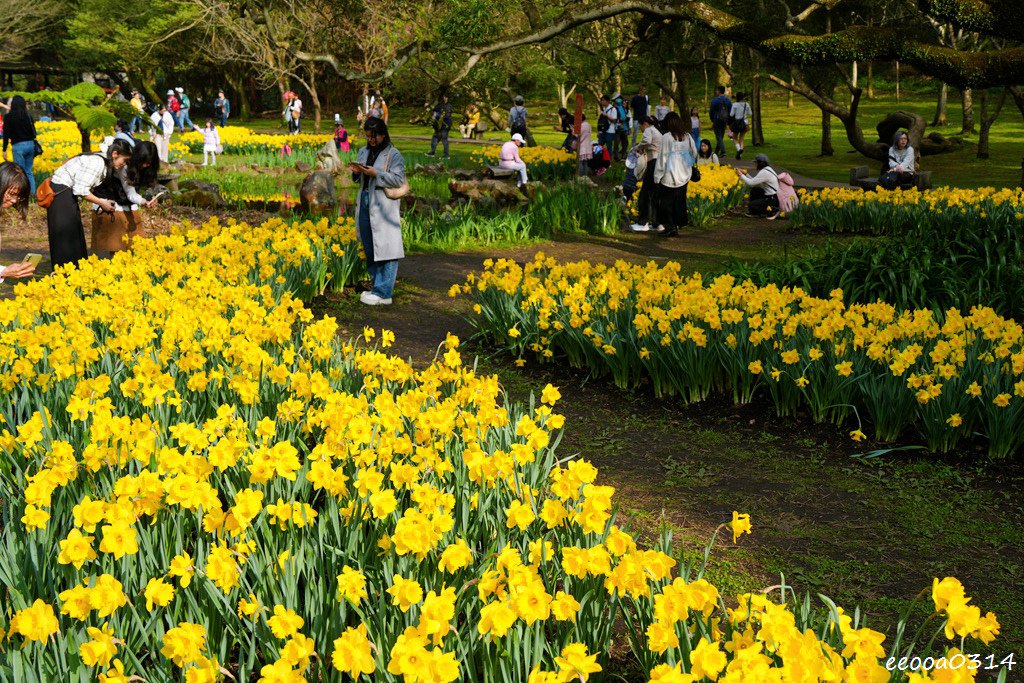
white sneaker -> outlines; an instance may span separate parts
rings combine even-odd
[[[643,224],[635,223],[630,225],[630,229],[634,232],[646,232],[652,229],[651,228],[650,224]]]
[[[388,305],[392,304],[392,298],[383,298],[369,291],[365,291],[361,293],[360,298],[361,303],[368,305]]]
[[[651,228],[650,229],[651,232],[661,233],[665,232],[666,228],[662,225],[658,225],[657,227]]]

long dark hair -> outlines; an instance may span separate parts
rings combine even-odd
[[[30,186],[26,172],[14,162],[1,162],[0,167],[0,200],[12,187],[18,191],[18,199],[13,207],[19,212],[24,220],[29,200]]]
[[[700,146],[698,150],[698,156],[701,158],[708,159],[712,157],[712,153],[713,151],[709,139],[703,138],[700,143]],[[706,146],[707,153],[704,152]]]
[[[678,113],[670,112],[663,120],[663,125],[667,134],[671,134],[674,139],[681,142],[689,133],[689,127],[688,122],[684,124],[683,118]]]
[[[9,103],[10,111],[4,118],[9,124],[19,120],[26,122],[33,127],[33,135],[34,129],[33,120],[28,110],[26,101],[22,95],[14,95]]]
[[[155,182],[160,170],[160,161],[157,147],[154,142],[146,141],[137,142],[130,163],[128,164],[127,177],[130,184],[137,189],[152,186]]]
[[[363,131],[370,132],[383,136],[383,142],[379,144],[378,149],[383,149],[391,145],[391,141],[387,125],[381,118],[375,117],[367,118],[363,126]]]

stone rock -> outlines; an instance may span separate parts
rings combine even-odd
[[[197,190],[205,192],[219,194],[220,190],[218,185],[193,179],[187,179],[179,182],[178,187],[181,192],[187,192]]]
[[[201,189],[190,189],[182,192],[175,196],[175,200],[177,203],[197,208],[210,209],[221,208],[225,203],[218,192],[213,192]]]
[[[403,215],[429,215],[441,211],[442,205],[439,199],[420,197],[412,194],[408,194],[401,198],[401,211]]]
[[[301,184],[299,192],[301,205],[303,212],[320,215],[337,215],[339,201],[337,191],[335,187],[333,173],[322,169],[310,173]]]
[[[307,173],[312,170],[312,166],[305,162],[301,161],[297,161],[294,166],[295,170],[302,173]]]
[[[458,180],[471,180],[478,179],[481,177],[479,173],[468,169],[457,168],[451,172],[451,176]]]
[[[449,189],[454,197],[464,196],[472,200],[478,200],[485,197],[492,198],[499,206],[509,206],[524,202],[528,199],[513,185],[506,182],[490,179],[461,181],[453,178],[449,182]]]
[[[588,176],[582,176],[577,178],[573,181],[575,184],[591,188],[596,188],[599,186]]]
[[[413,169],[413,173],[418,175],[433,176],[439,176],[447,173],[447,167],[442,163],[435,163],[431,164],[416,164]]]
[[[333,140],[328,140],[316,154],[316,165],[317,169],[329,171],[333,174],[338,174],[344,169],[338,153],[337,147]]]
[[[532,202],[536,197],[539,190],[543,187],[543,183],[536,181],[532,181],[523,186],[520,190],[525,197]]]

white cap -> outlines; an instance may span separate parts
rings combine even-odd
[[[178,87],[174,89],[179,93],[183,92],[183,88],[182,87]]]
[[[512,135],[511,140],[514,142],[524,143],[525,145],[525,141],[523,137],[520,133],[516,133]]]
[[[174,90],[169,89],[167,92],[167,95],[172,95],[174,94]]]

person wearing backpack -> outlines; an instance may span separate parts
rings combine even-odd
[[[689,122],[674,112],[667,115],[664,122],[665,130],[661,143],[653,179],[661,196],[659,216],[659,225],[652,232],[663,233],[666,237],[678,235],[679,228],[688,225],[687,189],[697,157],[697,150],[689,131]]]
[[[177,95],[180,101],[180,109],[178,114],[179,126],[179,130],[183,133],[186,128],[193,129],[193,124],[189,116],[190,104],[190,99],[182,87],[176,88]]]
[[[732,105],[728,121],[730,129],[733,133],[733,137],[736,148],[736,160],[741,159],[744,148],[744,137],[749,127],[748,119],[752,116],[752,111],[749,103],[745,101],[745,93],[738,93],[736,102]]]
[[[65,264],[78,262],[88,256],[84,229],[78,199],[83,197],[103,211],[112,212],[117,209],[114,200],[97,197],[93,192],[110,174],[120,174],[132,157],[133,151],[128,142],[122,139],[114,139],[110,145],[106,156],[98,154],[84,154],[70,158],[54,172],[48,182],[54,195],[47,209],[47,220],[50,257],[54,268]]]
[[[508,126],[511,134],[520,134],[528,146],[536,146],[536,143],[528,127],[527,120],[528,112],[524,105],[524,100],[521,95],[517,95],[514,100],[514,105],[509,112]]]
[[[719,157],[724,158],[726,153],[724,141],[725,133],[733,103],[725,93],[725,87],[720,85],[717,88],[717,94],[711,101],[709,109],[710,117],[716,140],[715,152]]]
[[[615,139],[616,125],[618,121],[618,114],[610,99],[607,95],[602,95],[600,102],[601,110],[598,122],[598,142],[606,149],[611,150]]]
[[[450,159],[449,148],[449,135],[452,125],[452,112],[448,94],[446,92],[433,110],[430,120],[433,130],[430,151],[425,155],[432,157],[436,155],[436,149],[439,141],[442,143],[444,152],[444,159]]]
[[[176,127],[180,124],[179,118],[180,104],[180,100],[175,95],[175,91],[172,89],[167,91],[167,98],[166,107],[172,118]]]

